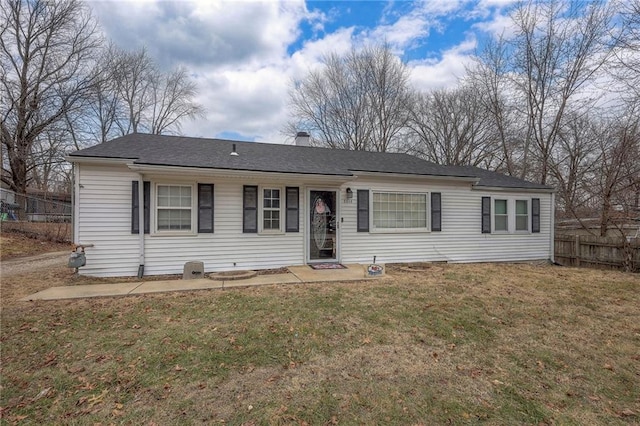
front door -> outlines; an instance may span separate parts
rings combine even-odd
[[[328,261],[335,261],[337,257],[337,195],[336,191],[329,191],[311,190],[309,200],[308,224],[308,240],[309,262]]]

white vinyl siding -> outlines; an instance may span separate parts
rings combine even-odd
[[[303,208],[299,212],[300,232],[270,234],[242,233],[242,202],[243,184],[257,184],[250,181],[239,181],[235,179],[215,179],[206,176],[198,178],[189,177],[187,182],[210,182],[215,184],[214,195],[215,233],[200,233],[177,235],[145,235],[145,275],[182,274],[184,264],[189,261],[203,261],[207,272],[237,270],[257,270],[304,264],[304,225]],[[87,265],[79,270],[80,274],[96,276],[136,276],[139,263],[139,234],[131,234],[131,181],[139,178],[138,174],[129,171],[125,166],[105,168],[81,164],[80,171],[81,186],[78,201],[80,213],[76,242],[93,243],[95,247],[87,249]],[[160,181],[180,185],[160,176],[145,176],[143,180]]]
[[[474,262],[535,260],[551,258],[551,194],[472,190],[470,184],[439,181],[362,177],[338,188],[338,247],[336,255],[341,263],[371,263],[374,257],[381,263],[425,261]],[[176,180],[157,175],[144,175],[143,180],[159,184],[195,186],[199,181],[215,184],[214,203],[215,233],[197,233],[182,235],[144,235],[145,275],[181,274],[185,261],[203,261],[207,272],[249,269],[267,269],[304,263],[308,204],[306,188],[318,186],[300,182],[270,181],[268,174],[259,179],[215,178],[201,173],[197,178],[186,173]],[[79,163],[76,202],[77,217],[75,243],[95,244],[86,250],[88,264],[79,270],[81,274],[96,276],[136,276],[140,262],[140,234],[131,234],[131,181],[140,179],[139,174],[132,172],[125,166],[104,167]],[[424,194],[432,192],[441,192],[442,231],[401,233],[357,232],[357,202],[347,199],[346,187],[354,191],[369,190],[372,198],[375,192]],[[288,185],[300,187],[299,232],[263,233],[243,233],[243,185],[254,185],[263,188],[280,188],[280,227],[284,221],[284,187]],[[527,200],[528,222],[531,220],[531,198],[540,198],[540,233],[525,232],[481,234],[481,200],[482,196],[512,200],[515,214],[515,200]],[[192,204],[197,190],[192,189]],[[155,200],[151,205],[154,217]]]
[[[79,177],[75,202],[78,216],[74,218],[76,231],[74,243],[94,244],[94,246],[86,249],[87,265],[79,269],[81,274],[97,276],[136,276],[139,263],[139,234],[131,234],[131,201],[132,181],[138,179],[138,174],[131,172],[125,167],[106,167],[83,165],[78,165],[77,179]]]
[[[522,193],[515,191],[494,191],[472,190],[470,184],[427,180],[417,181],[400,181],[393,183],[380,179],[359,177],[357,181],[343,187],[342,199],[346,199],[346,186],[350,187],[354,193],[359,190],[369,190],[373,192],[395,192],[399,191],[414,192],[441,192],[441,232],[391,233],[357,232],[357,205],[355,201],[342,204],[341,215],[344,219],[340,229],[340,262],[345,263],[371,263],[375,256],[376,262],[387,263],[447,261],[452,262],[493,262],[535,260],[551,258],[551,207],[552,193]],[[485,234],[481,233],[482,209],[482,196],[497,199],[527,199],[529,210],[531,205],[530,198],[540,198],[541,226],[541,233],[495,233]]]

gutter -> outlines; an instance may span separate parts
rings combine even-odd
[[[352,175],[330,175],[279,172],[236,170],[230,169],[197,168],[180,166],[150,165],[145,165],[128,162],[126,165],[130,170],[140,173],[151,174],[157,174],[183,177],[196,176],[227,178],[237,179],[238,177],[249,178],[260,180],[264,180],[266,175],[270,178],[289,182],[293,179],[303,180],[306,182],[328,182],[340,184],[352,181],[355,177]]]
[[[361,171],[353,170],[356,174],[356,176],[371,177],[388,177],[404,179],[421,179],[428,180],[449,181],[468,182],[472,184],[477,184],[480,180],[480,178],[472,176],[449,176],[445,175],[423,174],[402,173],[386,172],[381,172]]]
[[[491,191],[514,192],[537,193],[549,193],[554,194],[558,191],[554,188],[547,187],[547,188],[511,187],[489,186],[476,185],[472,186],[472,190],[481,191]]]

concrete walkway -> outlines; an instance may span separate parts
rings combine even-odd
[[[121,296],[165,292],[246,287],[275,284],[288,284],[338,281],[357,281],[380,278],[384,276],[370,277],[366,276],[366,265],[354,264],[347,264],[345,269],[314,270],[308,266],[295,266],[289,267],[289,273],[259,275],[252,278],[240,280],[213,280],[208,278],[188,280],[169,280],[87,285],[53,287],[25,297],[20,301],[50,300]]]

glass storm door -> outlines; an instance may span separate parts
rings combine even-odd
[[[308,213],[309,221],[308,243],[309,253],[309,259],[311,262],[324,261],[334,261],[337,257],[337,219],[336,191],[320,191],[312,190],[310,193],[310,209]]]

